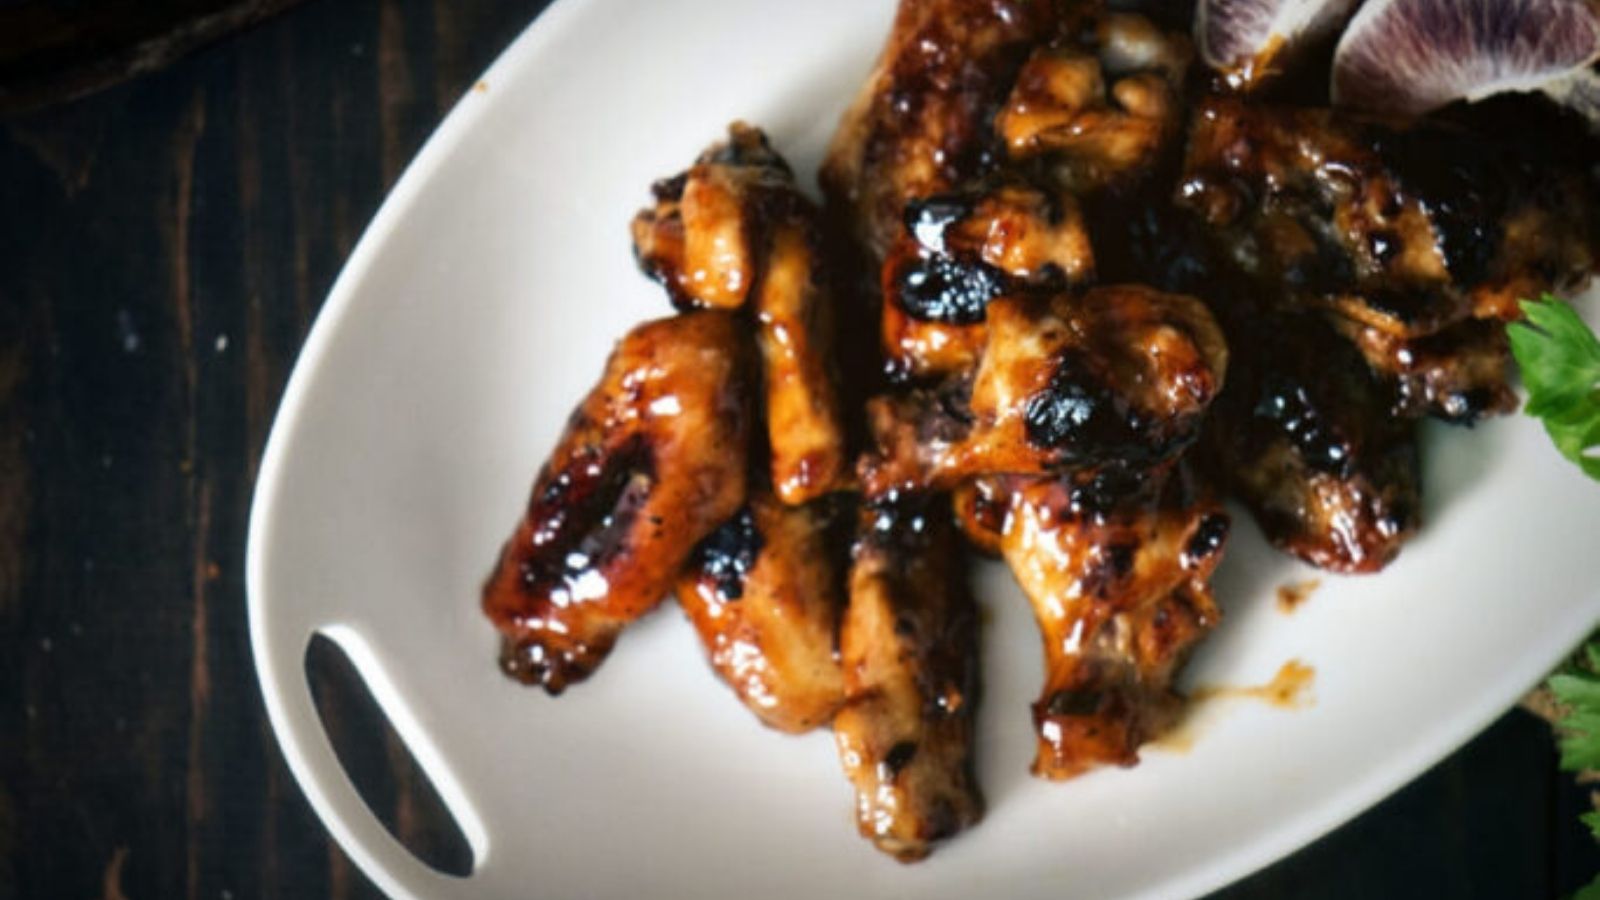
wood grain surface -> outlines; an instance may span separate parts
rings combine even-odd
[[[0,898],[340,898],[377,896],[320,827],[284,765],[264,716],[248,646],[242,579],[245,526],[254,474],[278,398],[309,324],[353,243],[408,159],[479,72],[544,6],[540,0],[313,0],[160,72],[71,104],[0,121]],[[1533,898],[1563,895],[1600,868],[1600,857],[1576,821],[1586,798],[1558,771],[1548,730],[1534,717],[1512,712],[1474,742],[1379,807],[1310,848],[1217,895],[1228,898],[1472,897]],[[309,663],[325,720],[362,793],[401,839],[437,866],[464,872],[471,860],[423,778],[357,686],[338,653],[317,648]]]

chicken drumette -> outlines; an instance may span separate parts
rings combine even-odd
[[[1185,466],[1110,479],[1098,473],[1053,479],[1010,479],[1008,512],[999,543],[1003,556],[1032,604],[1044,640],[1046,681],[1032,712],[1039,739],[1034,774],[1053,779],[1070,778],[1099,765],[1134,765],[1139,746],[1168,727],[1180,702],[1171,681],[1191,646],[1213,628],[1220,618],[1209,584],[1230,527],[1216,500],[1198,491]]]

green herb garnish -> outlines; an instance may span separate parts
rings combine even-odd
[[[1557,719],[1554,724],[1559,738],[1560,765],[1563,770],[1577,772],[1592,772],[1600,769],[1600,673],[1600,635],[1594,635],[1563,669],[1550,677],[1546,685],[1556,704]],[[1574,895],[1574,900],[1600,900],[1600,875]],[[1600,811],[1592,811],[1580,817],[1596,839],[1600,841]]]
[[[1600,340],[1570,307],[1546,294],[1541,300],[1520,302],[1527,321],[1511,324],[1507,330],[1512,350],[1520,368],[1529,399],[1524,412],[1541,420],[1558,450],[1593,479],[1600,480],[1600,401]]]

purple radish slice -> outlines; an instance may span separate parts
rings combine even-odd
[[[1590,68],[1600,57],[1600,4],[1593,0],[1368,0],[1351,21],[1335,50],[1332,81],[1335,105],[1386,113],[1422,114],[1458,100],[1476,101],[1499,93],[1541,91],[1584,114],[1592,124],[1600,121],[1600,76]]]
[[[1333,33],[1344,21],[1358,0],[1199,0],[1195,23],[1195,38],[1202,59],[1212,68],[1222,74],[1229,85],[1236,89],[1247,89],[1281,66],[1295,49]]]

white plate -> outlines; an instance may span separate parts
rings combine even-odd
[[[504,679],[494,666],[495,637],[477,610],[478,589],[569,409],[592,382],[610,345],[632,322],[669,311],[661,292],[634,271],[625,226],[655,178],[678,171],[735,116],[763,124],[801,172],[812,172],[840,111],[863,77],[890,23],[893,1],[561,0],[513,45],[442,125],[382,208],[329,297],[288,387],[260,474],[250,533],[248,581],[252,638],[268,709],[290,766],[333,836],[379,886],[397,898],[855,896],[1104,898],[1197,895],[1264,865],[1329,830],[1424,770],[1504,711],[1600,618],[1600,490],[1554,453],[1536,423],[1519,416],[1471,430],[1430,429],[1426,529],[1381,577],[1331,580],[1295,615],[1274,610],[1273,587],[1310,574],[1268,550],[1242,517],[1217,585],[1228,619],[1191,668],[1191,683],[1260,684],[1292,657],[1316,668],[1314,706],[1294,711],[1238,701],[1208,710],[1189,752],[1149,751],[1143,765],[1050,785],[1027,775],[1033,740],[1028,710],[1041,674],[1037,638],[1026,604],[1000,568],[978,573],[987,619],[979,753],[989,817],[918,866],[901,867],[854,834],[850,797],[826,732],[795,739],[762,729],[711,674],[683,617],[671,604],[627,632],[605,667],[557,701]],[[320,630],[341,643],[464,829],[477,863],[467,879],[433,873],[395,842],[359,800],[320,726],[303,672],[307,639]]]

